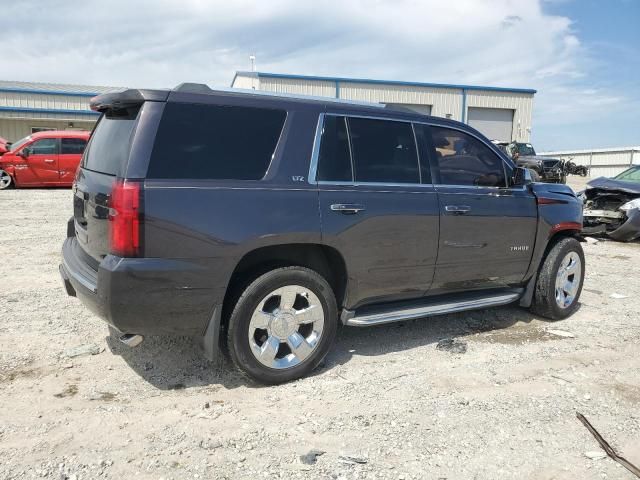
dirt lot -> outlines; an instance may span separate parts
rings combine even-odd
[[[621,454],[640,466],[640,244],[586,243],[587,273],[580,311],[568,320],[551,324],[520,309],[509,307],[453,315],[369,329],[341,329],[335,348],[315,376],[283,386],[264,388],[248,382],[227,367],[217,368],[199,357],[191,339],[150,338],[137,349],[128,349],[108,337],[107,326],[65,293],[58,276],[59,253],[71,207],[70,190],[0,191],[3,215],[0,308],[0,478],[115,478],[303,478],[594,479],[630,479],[634,476],[608,458],[587,458],[603,452],[574,414],[581,411]],[[467,344],[466,354],[435,349],[438,341],[449,336]],[[313,449],[325,452],[310,466],[299,459]],[[84,347],[85,354],[70,358],[75,347]]]

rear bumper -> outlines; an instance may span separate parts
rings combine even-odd
[[[64,241],[60,271],[65,288],[69,296],[75,296],[94,313],[120,331],[145,335],[164,334],[191,335],[203,335],[213,315],[215,305],[221,303],[219,287],[207,283],[212,278],[206,274],[210,269],[186,260],[146,258],[120,258],[109,255],[104,258],[96,271],[83,261],[81,249],[73,236]]]

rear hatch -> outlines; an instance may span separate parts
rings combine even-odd
[[[74,186],[74,225],[77,242],[86,255],[85,259],[96,271],[100,261],[109,253],[109,212],[111,192],[117,177],[121,177],[126,170],[132,138],[134,133],[140,106],[120,110],[104,112],[96,126],[86,150]]]

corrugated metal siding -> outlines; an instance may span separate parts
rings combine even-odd
[[[40,127],[53,128],[61,130],[67,130],[69,122],[66,120],[54,120],[10,119],[0,118],[0,136],[12,142],[14,142],[31,134],[31,127]],[[82,129],[91,130],[96,122],[92,121],[87,122],[85,117],[82,122],[78,121],[73,121],[74,129]]]
[[[232,86],[233,88],[250,89],[254,89],[259,90],[259,80],[256,76],[252,76],[236,75],[233,82]]]
[[[378,103],[385,103],[423,105],[431,105],[431,115],[445,117],[450,114],[452,119],[461,120],[462,98],[460,90],[390,85],[378,85],[353,82],[340,82],[340,99]]]
[[[48,109],[79,110],[90,111],[89,104],[90,97],[57,95],[5,92],[0,90],[0,107],[27,108]]]
[[[12,81],[0,80],[0,89],[6,88],[11,89],[35,90],[57,92],[71,92],[92,94],[123,90],[123,87],[100,86],[48,83],[32,82]]]
[[[509,109],[514,111],[512,139],[498,139],[500,140],[516,140],[522,142],[529,142],[531,134],[532,120],[533,94],[522,94],[514,92],[477,91],[473,91],[467,91],[467,97],[466,104],[467,108],[472,107]]]
[[[281,93],[296,94],[316,96],[336,97],[336,82],[324,81],[286,79],[261,78],[259,84],[259,90]]]
[[[273,92],[317,96],[336,97],[336,90],[339,98],[347,100],[381,103],[424,105],[431,105],[431,115],[451,118],[459,121],[463,121],[463,88],[431,87],[408,85],[366,83],[342,79],[338,82],[331,80],[323,80],[264,76],[256,78],[247,74],[237,73],[232,86],[239,88],[250,88],[254,86],[258,89]],[[515,111],[511,139],[530,142],[533,99],[533,94],[528,93],[473,90],[466,90],[466,107],[509,109]]]
[[[590,177],[594,178],[602,176],[609,177],[615,176],[628,168],[633,164],[640,164],[640,147],[629,147],[627,148],[597,149],[592,151],[584,150],[572,151],[548,152],[540,153],[540,155],[550,156],[564,160],[570,160],[576,164],[583,165],[590,167]]]

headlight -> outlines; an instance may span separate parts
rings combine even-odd
[[[625,211],[629,211],[635,209],[640,209],[640,198],[637,198],[626,203],[619,207],[620,210]]]

